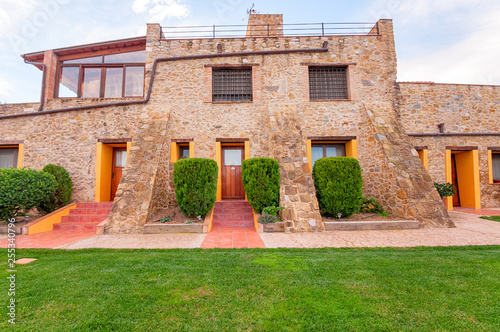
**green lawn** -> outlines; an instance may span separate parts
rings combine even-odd
[[[451,247],[396,249],[388,248],[366,249],[312,249],[172,250],[17,250],[17,258],[25,257],[38,258],[35,262],[17,267],[17,331],[194,331],[402,331],[500,331],[500,246],[480,247]],[[8,330],[6,305],[2,305],[1,330]],[[7,264],[3,261],[0,275],[6,288]],[[8,303],[7,288],[0,295],[3,304]]]
[[[483,219],[490,220],[500,222],[500,216],[481,216],[483,217],[479,217]]]

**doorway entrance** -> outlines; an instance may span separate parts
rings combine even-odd
[[[478,152],[477,147],[447,147],[446,170],[446,176],[447,182],[451,182],[456,190],[455,195],[450,199],[448,207],[451,208],[451,203],[455,206],[466,207],[478,209],[481,209],[480,198],[479,169]]]
[[[229,146],[221,146],[222,182],[222,199],[245,199],[245,194],[242,180],[241,169],[242,162],[244,158],[244,145],[233,145]]]
[[[126,164],[128,151],[129,151],[131,144],[130,142],[120,143],[114,143],[115,140],[103,140],[104,142],[97,142],[96,169],[96,177],[95,202],[102,202],[113,201],[122,176],[122,171]],[[112,141],[109,143],[106,141]]]

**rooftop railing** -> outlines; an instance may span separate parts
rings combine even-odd
[[[257,37],[276,37],[299,36],[317,36],[340,35],[358,35],[379,34],[377,22],[358,22],[354,23],[310,23],[288,24],[241,25],[225,25],[195,26],[161,27],[161,35],[162,39],[189,39],[212,38],[234,38]]]

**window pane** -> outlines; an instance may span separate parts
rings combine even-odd
[[[125,97],[132,97],[136,96],[141,97],[143,96],[144,86],[144,66],[138,67],[126,67],[125,95]]]
[[[242,150],[238,149],[228,149],[224,150],[224,162],[225,166],[241,166],[242,156]]]
[[[12,167],[17,168],[18,149],[16,148],[1,148],[0,151],[0,169],[3,168],[10,168]]]
[[[63,63],[68,64],[74,64],[79,63],[77,64],[84,63],[102,63],[102,56],[97,56],[95,57],[82,58],[78,59],[70,60],[63,61]]]
[[[326,157],[335,157],[337,156],[336,147],[326,147]]]
[[[106,71],[105,93],[104,98],[118,98],[122,97],[123,72],[123,68],[107,68]]]
[[[180,159],[184,159],[189,158],[189,147],[187,146],[183,146],[181,147],[180,148]]]
[[[493,153],[492,156],[492,160],[493,178],[495,180],[500,180],[500,154],[496,153]]]
[[[246,69],[213,69],[212,74],[212,101],[252,101],[252,68]]]
[[[58,97],[77,97],[78,85],[79,71],[79,67],[63,67],[62,69],[61,76],[59,80],[59,90]]]
[[[323,147],[317,147],[313,146],[312,148],[311,146],[311,154],[312,162],[312,166],[314,166],[315,161],[317,161],[319,159],[324,157],[323,154]]]
[[[125,167],[125,166],[127,159],[127,151],[125,150],[119,150],[115,151],[115,167]]]
[[[84,75],[82,91],[82,98],[98,98],[100,95],[101,73],[101,68],[84,68]]]
[[[141,51],[131,52],[118,54],[108,55],[104,56],[104,63],[145,63],[146,61],[146,51]]]
[[[309,67],[309,80],[310,100],[323,100],[344,99],[348,99],[347,78],[347,67]]]

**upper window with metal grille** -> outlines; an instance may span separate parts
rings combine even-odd
[[[347,81],[347,67],[326,66],[322,67],[311,66],[309,69],[309,84],[310,100],[326,100],[349,99]]]
[[[246,68],[240,69],[226,68],[218,69],[214,68],[212,72],[212,101],[217,102],[229,102],[248,101],[252,101],[252,68]]]

